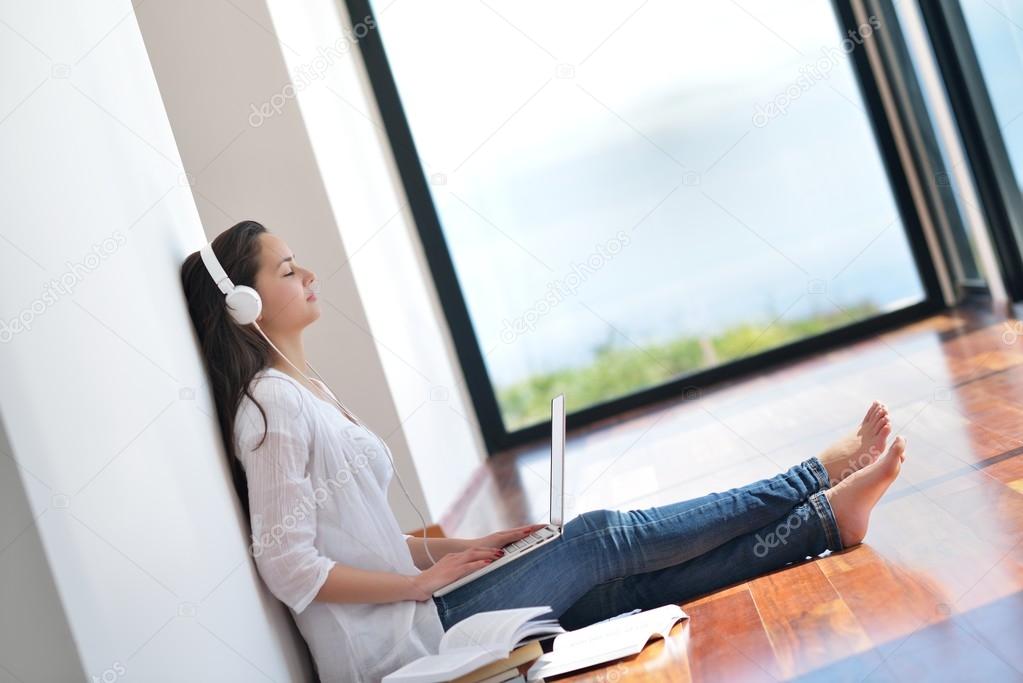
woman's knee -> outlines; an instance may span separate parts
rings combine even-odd
[[[582,513],[565,525],[562,538],[572,549],[580,564],[579,568],[590,579],[590,583],[594,585],[623,576],[626,572],[628,559],[623,549],[629,544],[623,539],[622,532],[616,530],[627,525],[626,512],[608,509],[596,509]]]
[[[576,536],[595,531],[603,530],[622,525],[622,517],[624,513],[618,510],[604,509],[587,510],[571,520],[565,526],[564,533],[566,537]]]

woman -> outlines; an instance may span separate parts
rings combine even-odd
[[[195,252],[184,261],[181,274],[191,316],[199,337],[239,495],[250,521],[256,567],[270,591],[289,607],[311,651],[322,681],[379,680],[383,675],[436,648],[443,631],[477,611],[550,604],[564,627],[571,630],[625,611],[673,603],[780,568],[789,563],[861,543],[872,508],[899,472],[906,444],[900,436],[882,457],[891,426],[886,407],[874,402],[855,432],[819,454],[772,478],[687,501],[640,510],[591,510],[565,523],[562,537],[437,599],[433,591],[501,556],[500,548],[545,525],[529,525],[470,539],[431,539],[427,555],[423,539],[402,533],[386,501],[393,470],[385,442],[335,405],[325,384],[307,379],[280,356],[307,368],[302,332],[320,316],[313,273],[300,265],[284,241],[255,222],[244,220],[214,239],[213,250],[235,285],[254,287],[264,303],[257,325],[281,352],[277,353],[251,325],[238,325],[227,314],[225,300]]]

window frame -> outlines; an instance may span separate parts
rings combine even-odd
[[[946,0],[918,1],[917,5],[924,22],[945,87],[981,205],[981,209],[994,243],[998,263],[1009,297],[1014,301],[1023,300],[1023,200],[988,90],[987,85],[962,8],[958,2]]]

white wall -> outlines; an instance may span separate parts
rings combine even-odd
[[[380,126],[354,45],[340,58],[321,56],[344,35],[345,22],[332,0],[272,2],[273,13],[264,1],[150,0],[138,9],[139,22],[203,223],[210,238],[241,219],[257,220],[282,237],[321,280],[323,317],[306,332],[308,357],[331,386],[391,447],[399,473],[428,524],[437,522],[459,495],[486,454],[446,329],[386,143],[374,126]],[[423,525],[395,482],[390,492],[391,505],[403,531]],[[296,87],[291,77],[305,69],[317,72],[309,87]]]
[[[65,680],[80,679],[83,670],[35,523],[36,519],[46,513],[48,506],[37,502],[33,507],[21,485],[46,488],[42,482],[35,482],[30,474],[22,481],[1,421],[0,423],[0,545],[0,600],[4,606],[0,613],[0,683],[35,680]]]
[[[4,431],[0,446],[0,681],[99,680],[309,680],[309,661],[284,607],[265,591],[248,554],[202,367],[178,282],[180,261],[205,239],[189,186],[178,182],[184,170],[129,0],[89,3],[5,3],[0,10],[0,213],[0,416]]]

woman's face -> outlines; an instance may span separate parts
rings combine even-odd
[[[258,322],[263,331],[288,334],[299,331],[318,319],[321,313],[319,302],[311,287],[315,279],[315,273],[297,264],[295,256],[282,239],[268,232],[258,236],[261,243],[260,267],[255,280],[255,287],[262,300],[262,311]]]

